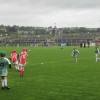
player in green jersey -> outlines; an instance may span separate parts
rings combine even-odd
[[[98,47],[95,47],[95,53],[96,63],[99,59],[98,54],[99,56],[99,51]]]
[[[77,56],[79,53],[79,51],[74,47],[71,55],[74,56],[74,57],[76,61],[77,63],[78,61]]]
[[[8,72],[7,69],[8,67],[11,68],[11,64],[9,60],[6,58],[5,59],[6,53],[7,52],[2,51],[0,54],[1,58],[0,59],[0,75],[2,79],[1,84],[2,82],[2,86],[1,89],[10,89],[7,85],[7,76]]]

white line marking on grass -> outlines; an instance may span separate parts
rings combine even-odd
[[[63,61],[69,61],[75,59],[73,58],[74,59],[69,59],[56,61],[52,61],[46,62],[41,62],[44,64],[49,63],[53,63]],[[79,58],[77,59],[82,59],[87,58],[94,57],[96,56],[91,56],[89,57]],[[35,63],[33,64],[28,64],[31,65],[37,65],[42,63]]]

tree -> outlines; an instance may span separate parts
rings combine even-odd
[[[97,28],[97,32],[100,32],[100,28]]]

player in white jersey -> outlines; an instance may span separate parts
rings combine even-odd
[[[7,76],[8,72],[7,69],[8,67],[11,68],[11,64],[9,60],[6,58],[5,59],[6,53],[7,52],[1,52],[0,55],[1,56],[0,61],[0,75],[2,79],[2,82],[1,80],[2,85],[1,89],[10,89],[7,85]]]

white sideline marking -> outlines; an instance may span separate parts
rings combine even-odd
[[[72,60],[74,59],[66,59],[66,60],[54,61],[46,62],[42,62],[44,64],[49,63],[53,63],[63,61],[67,61]],[[96,56],[91,56],[89,57],[79,58],[77,59],[82,59],[87,58],[94,57]],[[37,65],[42,63],[40,62],[41,63],[28,64],[31,65]]]

